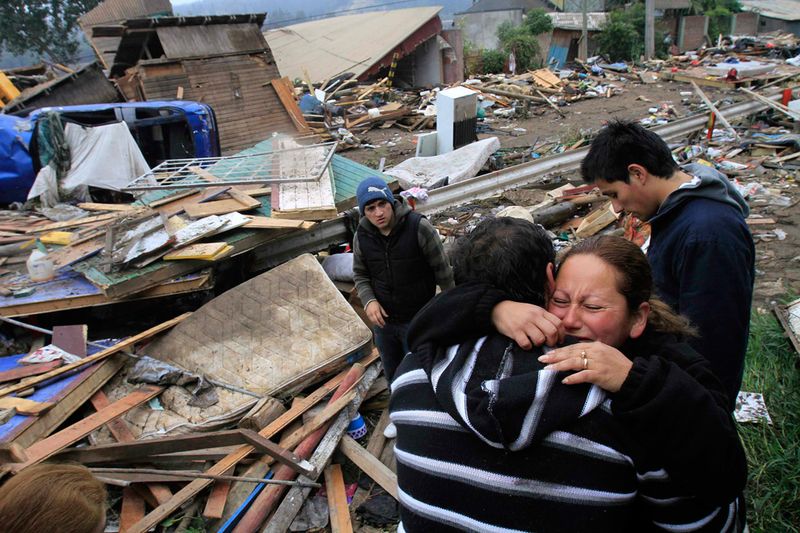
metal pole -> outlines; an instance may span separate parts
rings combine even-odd
[[[649,60],[653,58],[655,54],[654,41],[655,37],[654,30],[654,0],[645,0],[645,58]]]
[[[581,61],[586,61],[588,56],[588,0],[582,0],[582,30],[581,39],[579,47],[579,57]]]

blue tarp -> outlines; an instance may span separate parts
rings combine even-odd
[[[17,201],[24,202],[35,178],[32,162],[28,151],[28,147],[31,137],[30,124],[27,120],[13,116],[0,114],[0,203],[5,204]]]

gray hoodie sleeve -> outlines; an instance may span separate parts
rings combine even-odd
[[[353,241],[353,272],[355,285],[360,299],[364,308],[366,308],[369,302],[376,299],[374,292],[372,288],[368,269],[363,259],[359,245],[358,233],[356,231]]]
[[[434,272],[437,285],[443,290],[451,288],[454,286],[453,272],[448,259],[445,253],[439,236],[436,230],[425,217],[420,220],[418,231],[418,241],[420,248],[428,263]]]

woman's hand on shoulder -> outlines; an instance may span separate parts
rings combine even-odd
[[[541,307],[535,305],[508,300],[504,300],[493,308],[491,316],[493,323],[498,332],[512,339],[523,349],[527,350],[535,346],[545,345],[554,346],[562,342],[564,338],[564,329],[561,324],[561,320]]]
[[[551,351],[539,357],[539,361],[547,364],[546,369],[576,372],[561,380],[565,384],[592,383],[609,392],[614,393],[619,392],[633,365],[632,361],[616,348],[599,342],[581,342]]]

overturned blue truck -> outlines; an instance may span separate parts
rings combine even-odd
[[[90,127],[120,122],[125,122],[148,164],[152,167],[165,160],[208,157],[218,157],[220,153],[219,133],[213,109],[207,104],[189,101],[151,101],[147,102],[115,103],[40,108],[35,110],[25,117],[0,114],[0,204],[25,201],[38,171],[41,167],[37,142],[39,121],[47,112],[57,112],[63,121]]]

